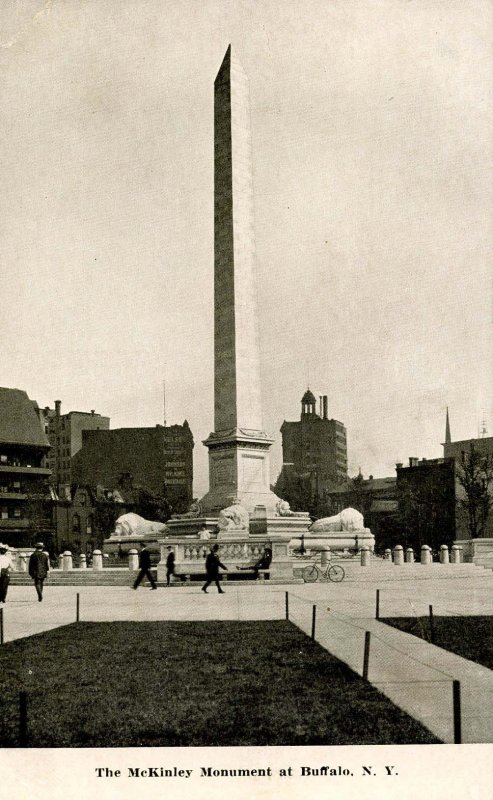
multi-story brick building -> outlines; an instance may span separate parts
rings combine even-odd
[[[46,458],[46,466],[52,471],[52,482],[55,488],[59,491],[61,487],[72,483],[72,473],[71,458],[82,448],[82,431],[87,430],[109,430],[110,418],[96,414],[94,410],[89,412],[71,411],[66,414],[61,414],[61,401],[56,400],[54,410],[47,407],[40,413],[51,448]]]
[[[14,547],[32,546],[39,537],[48,541],[52,533],[51,506],[52,497],[48,482],[51,475],[51,470],[44,465],[44,460],[50,448],[49,442],[40,422],[38,405],[30,400],[26,392],[18,389],[0,388],[0,540]]]
[[[72,460],[72,477],[74,482],[81,486],[103,486],[110,489],[137,487],[165,496],[175,512],[187,510],[192,500],[193,468],[193,437],[187,421],[180,425],[165,426],[159,425],[153,428],[126,428],[110,430],[85,430],[82,434],[82,447]]]
[[[443,444],[444,452],[444,459],[453,459],[456,466],[456,533],[458,539],[470,539],[470,533],[467,509],[466,494],[458,478],[465,461],[470,455],[472,450],[481,457],[486,456],[490,462],[493,457],[493,437],[484,436],[465,440],[452,441],[451,437],[448,410],[447,408],[445,440]],[[493,512],[489,511],[482,535],[493,538]],[[493,487],[490,483],[488,489],[493,502]]]
[[[405,547],[413,547],[418,553],[422,545],[426,544],[436,551],[444,544],[450,547],[456,537],[456,466],[453,458],[433,459],[421,459],[410,457],[408,467],[400,463],[396,464],[397,480],[397,493],[399,508],[399,529],[401,541],[397,543]]]
[[[308,388],[302,398],[300,420],[295,422],[284,421],[281,427],[283,455],[283,467],[276,486],[277,491],[296,508],[304,503],[306,511],[323,496],[328,485],[347,479],[347,444],[346,429],[342,422],[328,418],[327,396],[320,396],[319,414],[316,410],[316,398]]]

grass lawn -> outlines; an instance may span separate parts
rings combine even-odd
[[[433,735],[287,621],[255,622],[144,622],[78,623],[6,644],[0,647],[1,713],[0,746],[18,746],[17,698],[20,690],[28,691],[29,744],[41,747],[164,746],[394,744],[439,742]]]
[[[465,617],[434,617],[434,644],[453,653],[487,667],[493,670],[493,616],[467,616]],[[428,617],[418,617],[416,618],[384,618],[380,620],[402,631],[410,633],[430,642],[430,629]]]

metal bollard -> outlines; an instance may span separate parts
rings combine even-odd
[[[444,564],[448,564],[449,562],[449,551],[447,546],[446,545],[442,545],[440,549],[440,563]]]
[[[454,729],[454,744],[461,744],[461,688],[460,681],[454,679],[453,684],[453,707]]]
[[[421,564],[426,565],[428,565],[432,563],[432,559],[431,548],[427,545],[423,545],[421,548]]]
[[[393,554],[393,561],[395,565],[399,565],[399,566],[404,564],[404,555],[403,548],[401,545],[397,545],[394,549]]]
[[[368,680],[369,665],[370,647],[371,632],[366,630],[365,635],[364,655],[363,668],[363,674],[362,676],[364,680]]]
[[[21,747],[27,747],[28,743],[28,696],[26,691],[20,691],[19,696],[19,743]]]

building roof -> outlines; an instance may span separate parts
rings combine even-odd
[[[394,512],[398,511],[398,501],[394,500],[373,500],[370,507],[371,512]]]
[[[303,404],[308,403],[315,403],[316,399],[310,389],[307,389],[307,390],[303,396],[301,401]]]
[[[3,443],[28,445],[49,448],[49,442],[42,428],[41,423],[34,404],[23,390],[0,387],[0,442]]]

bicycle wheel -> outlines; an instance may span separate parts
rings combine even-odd
[[[304,568],[302,575],[305,582],[316,582],[319,576],[319,571],[316,565],[314,564],[308,566]]]
[[[345,576],[345,571],[342,566],[337,564],[329,567],[328,571],[327,573],[330,581],[335,582],[339,582],[343,580]]]

